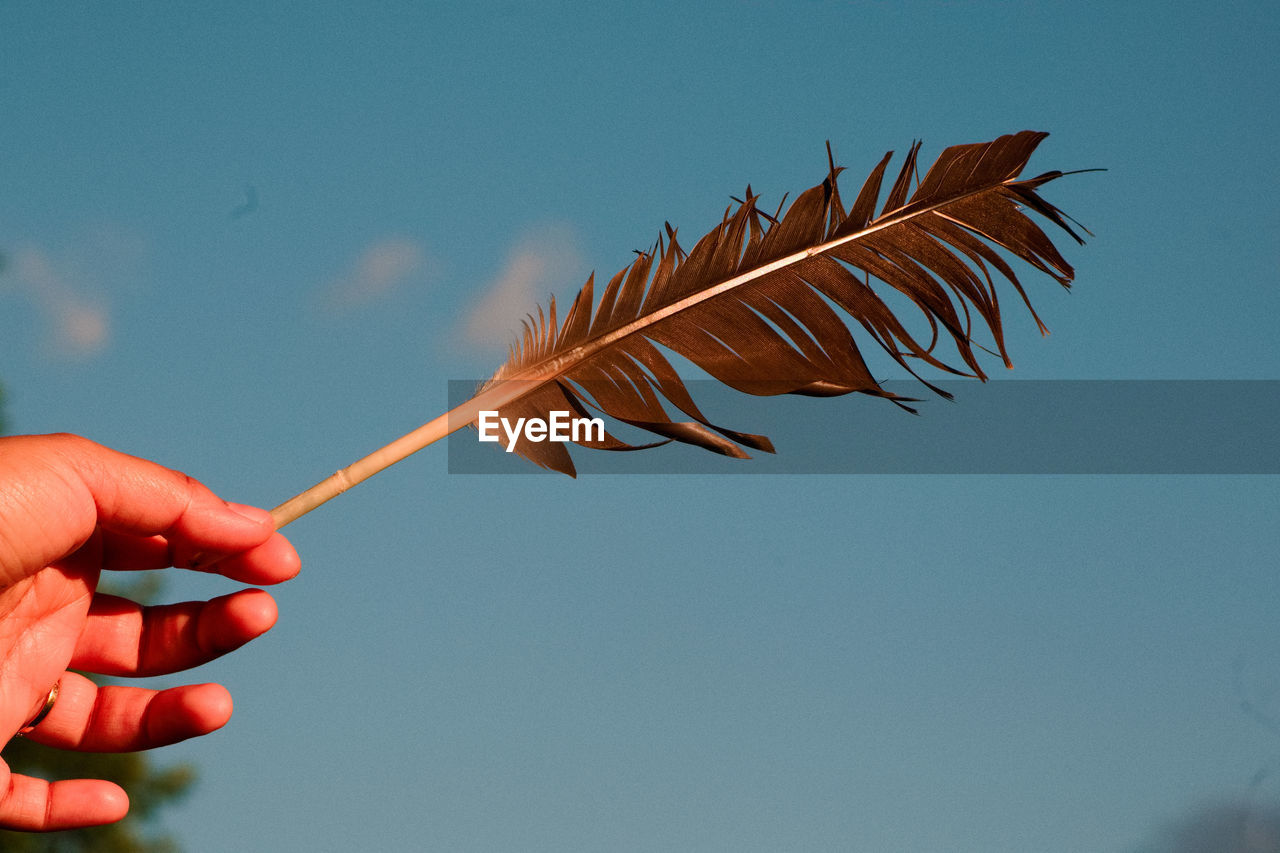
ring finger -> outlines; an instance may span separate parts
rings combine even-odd
[[[174,743],[211,732],[225,725],[232,713],[232,701],[227,689],[217,684],[190,685],[158,690],[139,687],[111,685],[100,687],[78,673],[68,672],[63,675],[57,700],[48,714],[27,736],[30,740],[52,747],[91,752],[119,752],[145,750]]]

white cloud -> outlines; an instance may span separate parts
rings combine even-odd
[[[70,357],[89,357],[105,349],[110,337],[110,318],[106,308],[85,295],[72,283],[77,278],[45,251],[37,247],[27,246],[18,249],[10,257],[5,277],[11,277],[19,292],[26,295],[45,317],[49,326],[49,342],[59,355]]]
[[[368,303],[389,296],[426,265],[426,252],[417,241],[402,237],[387,237],[370,244],[364,249],[348,271],[330,284],[327,301],[331,308],[344,308]]]
[[[545,306],[551,293],[557,290],[561,295],[574,293],[581,284],[583,264],[572,229],[563,225],[544,225],[525,233],[510,249],[501,271],[483,289],[483,294],[465,319],[462,331],[465,340],[476,347],[505,348],[521,329],[521,321],[528,313],[536,314],[538,304]]]

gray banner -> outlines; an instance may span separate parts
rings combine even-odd
[[[1280,474],[1280,381],[1274,380],[1008,380],[939,383],[956,397],[950,402],[913,381],[885,382],[885,390],[917,399],[915,416],[884,400],[857,394],[837,398],[753,397],[708,380],[687,382],[690,393],[710,422],[729,429],[769,436],[778,453],[751,452],[752,460],[731,459],[698,448],[673,444],[635,452],[613,452],[568,445],[579,473],[733,474]],[[480,443],[476,429],[466,427],[448,439],[448,471],[460,474],[521,474],[546,472],[517,455],[503,451],[503,443]],[[637,445],[654,440],[651,434],[605,419],[610,433]],[[450,382],[451,407],[468,399],[479,383],[475,381]],[[675,421],[688,419],[670,405],[666,408]]]

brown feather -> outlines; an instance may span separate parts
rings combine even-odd
[[[1082,243],[1059,210],[1038,196],[1036,189],[1064,173],[1052,171],[1021,182],[1016,179],[1045,133],[1025,131],[986,143],[947,147],[921,180],[915,171],[919,143],[912,145],[877,217],[874,212],[891,151],[874,168],[847,212],[841,204],[834,160],[823,183],[801,193],[785,212],[773,217],[759,210],[751,189],[686,255],[672,230],[609,281],[593,310],[593,279],[588,279],[559,327],[554,306],[526,322],[523,338],[482,392],[508,380],[528,382],[531,390],[498,409],[502,418],[547,417],[551,410],[569,410],[585,416],[601,413],[655,434],[660,443],[679,440],[731,456],[746,457],[744,447],[773,452],[767,437],[728,430],[706,420],[660,346],[680,354],[720,381],[745,393],[835,395],[857,392],[907,402],[884,390],[872,375],[848,326],[830,306],[835,304],[857,322],[884,351],[919,379],[908,358],[951,373],[986,378],[974,351],[974,317],[987,326],[1000,357],[1009,365],[994,277],[1007,280],[1030,310],[1030,301],[1012,268],[996,250],[998,246],[1069,287],[1074,271],[1023,208],[1036,211]],[[921,311],[932,333],[927,345],[916,340],[871,286],[873,278],[904,295]],[[539,465],[574,475],[574,464],[563,444],[520,440],[514,449]],[[934,353],[941,338],[950,339],[963,366],[953,366]],[[588,446],[614,450],[638,448],[609,434]],[[663,401],[692,420],[672,420]]]
[[[914,372],[911,361],[952,373],[985,378],[974,351],[973,328],[978,320],[989,330],[997,353],[1008,364],[995,281],[1004,278],[1030,309],[1029,299],[1000,249],[1068,286],[1074,273],[1045,233],[1022,211],[1029,208],[1082,242],[1060,211],[1037,195],[1039,187],[1067,173],[1056,171],[1016,180],[1045,133],[1025,131],[986,143],[946,148],[921,180],[916,171],[919,143],[912,145],[877,217],[875,211],[891,152],[876,165],[847,211],[840,200],[837,168],[828,146],[828,175],[822,183],[800,194],[783,215],[783,202],[773,216],[759,209],[751,187],[716,227],[685,253],[669,223],[654,247],[611,278],[595,304],[595,278],[589,278],[560,323],[555,301],[528,318],[506,364],[473,397],[338,471],[271,510],[281,528],[366,479],[494,410],[509,422],[567,410],[585,418],[598,411],[655,435],[654,442],[634,446],[608,434],[586,446],[629,451],[677,440],[734,457],[747,457],[746,448],[773,452],[768,438],[714,425],[702,414],[662,348],[677,352],[732,388],[760,396],[787,393],[823,396],[858,393],[886,398],[909,411],[908,400],[886,392],[872,375],[846,323],[832,305],[849,315],[874,343],[929,388],[946,395]],[[926,345],[917,341],[871,285],[874,278],[918,307],[931,333]],[[514,449],[544,467],[574,475],[574,463],[563,443],[526,441],[523,434]],[[963,366],[952,366],[935,353],[940,340],[949,339]],[[672,420],[663,401],[691,419]]]

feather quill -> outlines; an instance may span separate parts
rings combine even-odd
[[[1017,178],[1046,133],[1025,130],[990,142],[946,148],[921,179],[917,171],[918,142],[911,146],[877,216],[876,209],[892,151],[875,166],[847,210],[841,201],[837,169],[828,149],[827,178],[772,214],[761,209],[750,187],[714,228],[685,252],[670,224],[652,247],[611,278],[596,299],[594,277],[588,279],[560,321],[555,302],[528,319],[506,362],[471,399],[272,510],[280,527],[380,470],[475,420],[481,411],[497,411],[502,418],[546,418],[551,411],[571,411],[587,418],[596,412],[653,434],[655,442],[634,446],[612,435],[579,443],[604,450],[636,450],[675,440],[730,456],[746,457],[748,449],[773,452],[768,438],[715,425],[702,414],[662,348],[678,353],[727,386],[752,395],[796,394],[830,396],[857,393],[886,398],[907,409],[909,401],[884,390],[870,372],[850,329],[833,305],[852,318],[881,349],[933,391],[946,395],[917,374],[913,362],[951,373],[986,378],[974,350],[974,321],[986,326],[998,354],[1008,367],[996,281],[1002,279],[1017,293],[1042,332],[1046,331],[1001,249],[1069,288],[1074,271],[1027,211],[1034,212],[1082,243],[1065,214],[1039,196],[1039,187],[1067,173],[1052,170],[1028,179]],[[520,438],[513,449],[542,467],[574,475],[574,464],[564,444]],[[875,280],[898,292],[919,308],[930,332],[926,343],[912,335],[871,285]],[[938,352],[941,341],[950,341],[960,364],[949,364]],[[684,415],[673,420],[668,405]]]

